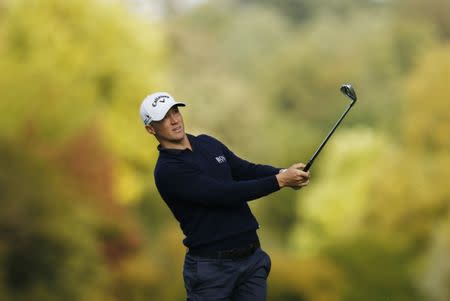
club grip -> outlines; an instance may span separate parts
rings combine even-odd
[[[303,171],[307,172],[307,170],[308,172],[310,168],[312,164],[312,163],[310,160],[305,166],[303,169]]]

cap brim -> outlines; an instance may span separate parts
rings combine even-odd
[[[176,102],[174,103],[169,107],[167,109],[164,113],[159,119],[154,119],[151,121],[160,121],[165,117],[167,113],[172,107],[177,106],[184,106],[182,107],[186,106],[186,104],[182,102]]]

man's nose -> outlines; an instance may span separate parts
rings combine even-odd
[[[169,117],[170,122],[173,124],[174,124],[178,122],[177,116],[176,118],[176,115],[171,112],[170,112],[168,117]]]

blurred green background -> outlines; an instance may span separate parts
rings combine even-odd
[[[83,300],[96,301],[185,300],[181,271],[185,251],[179,226],[159,196],[153,183],[153,169],[157,156],[156,141],[146,133],[138,115],[140,101],[152,91],[167,91],[190,105],[183,109],[187,131],[193,134],[207,133],[224,141],[237,155],[254,162],[283,166],[307,161],[349,102],[338,91],[340,84],[351,82],[360,99],[314,165],[310,185],[300,191],[284,190],[250,204],[260,222],[262,246],[271,254],[273,264],[269,282],[269,301],[357,301],[450,300],[450,2],[446,0],[228,0],[219,1],[91,0],[0,0],[0,301]]]

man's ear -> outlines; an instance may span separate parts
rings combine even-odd
[[[145,127],[148,132],[153,135],[157,134],[156,133],[156,132],[153,126],[151,125],[146,125]]]

